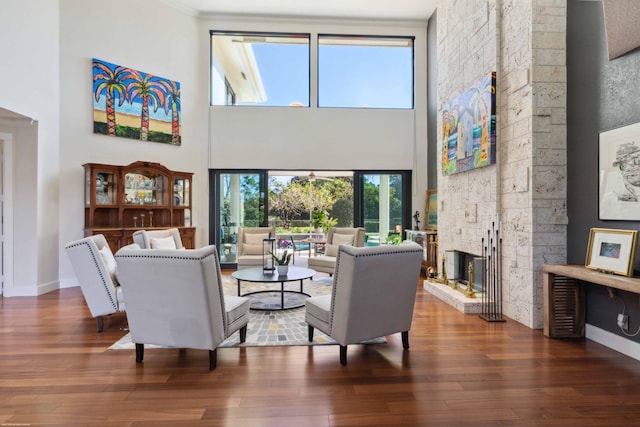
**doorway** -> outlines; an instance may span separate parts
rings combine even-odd
[[[12,248],[12,227],[13,221],[12,214],[12,180],[13,172],[12,168],[13,160],[13,136],[9,133],[0,133],[0,296],[4,298],[6,289],[11,286],[13,282],[12,261],[13,257]]]

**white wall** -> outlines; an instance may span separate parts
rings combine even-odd
[[[160,163],[173,170],[193,172],[193,224],[197,227],[196,246],[207,243],[208,230],[207,117],[208,94],[205,68],[208,60],[199,58],[202,40],[208,45],[208,33],[199,31],[196,18],[156,1],[151,8],[147,0],[113,0],[107,4],[96,0],[60,0],[61,133],[60,178],[60,205],[63,219],[60,223],[60,248],[68,241],[83,237],[84,216],[83,195],[83,164],[89,162],[124,165],[140,160]],[[92,57],[178,81],[181,86],[182,143],[179,147],[158,143],[93,134],[92,91]],[[64,254],[61,258],[61,279],[63,287],[74,284],[74,274]]]
[[[33,126],[1,129],[14,135],[13,224],[14,247],[9,249],[13,254],[14,282],[5,289],[5,296],[36,295],[57,287],[59,254],[58,247],[58,204],[59,102],[58,0],[36,0],[25,2],[18,0],[3,0],[0,4],[0,50],[2,57],[0,64],[0,81],[4,82],[0,87],[0,107],[34,119]]]

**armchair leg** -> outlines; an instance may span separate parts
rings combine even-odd
[[[408,331],[403,331],[401,334],[402,338],[402,342],[404,350],[405,349],[409,349],[409,340]]]
[[[308,338],[309,342],[313,342],[314,330],[314,328],[312,326],[308,325]]]
[[[144,353],[144,344],[140,344],[136,343],[135,345],[136,349],[136,361],[137,363],[141,363],[143,361]]]
[[[214,370],[216,368],[217,364],[217,349],[213,349],[215,350],[209,350],[209,368],[210,370]]]
[[[341,365],[345,366],[347,363],[347,346],[345,345],[340,345],[340,361]]]
[[[240,339],[240,343],[244,343],[246,341],[247,329],[247,325],[246,325],[239,330]]]
[[[96,316],[97,326],[97,330],[99,333],[103,332],[103,318],[102,316],[98,316],[97,318]]]

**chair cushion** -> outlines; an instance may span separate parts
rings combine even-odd
[[[330,316],[331,302],[332,295],[328,294],[327,295],[323,295],[311,297],[305,300],[305,307],[306,313],[328,324],[330,320]]]
[[[227,318],[227,324],[231,324],[236,321],[243,317],[248,315],[250,306],[250,299],[245,297],[231,296],[225,296],[224,298],[226,314]]]
[[[262,255],[263,253],[263,247],[262,242],[259,244],[252,244],[244,243],[243,246],[243,254],[246,255]]]
[[[269,233],[265,233],[255,234],[247,233],[249,234],[244,234],[244,243],[246,243],[252,245],[259,245],[262,247],[263,240],[269,238]]]
[[[332,240],[332,244],[337,246],[343,244],[349,245],[353,245],[355,236],[352,234],[334,234]]]
[[[103,261],[107,271],[115,285],[117,283],[116,276],[116,269],[117,265],[114,257],[109,247],[108,246],[104,246],[98,250]]]
[[[338,246],[333,244],[327,244],[325,248],[325,255],[328,256],[336,257],[337,255]]]
[[[308,262],[309,268],[313,268],[316,266],[320,266],[328,268],[334,268],[336,263],[336,257],[334,257],[323,255],[325,256],[318,256],[310,258]]]
[[[173,236],[158,238],[150,238],[150,243],[151,249],[177,249]]]

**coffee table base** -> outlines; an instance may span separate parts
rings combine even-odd
[[[303,292],[288,290],[262,290],[247,293],[242,295],[249,297],[251,300],[250,308],[253,310],[276,311],[293,309],[303,307],[305,298],[302,297],[310,297],[310,295]],[[266,295],[266,297],[262,297],[262,295]]]

